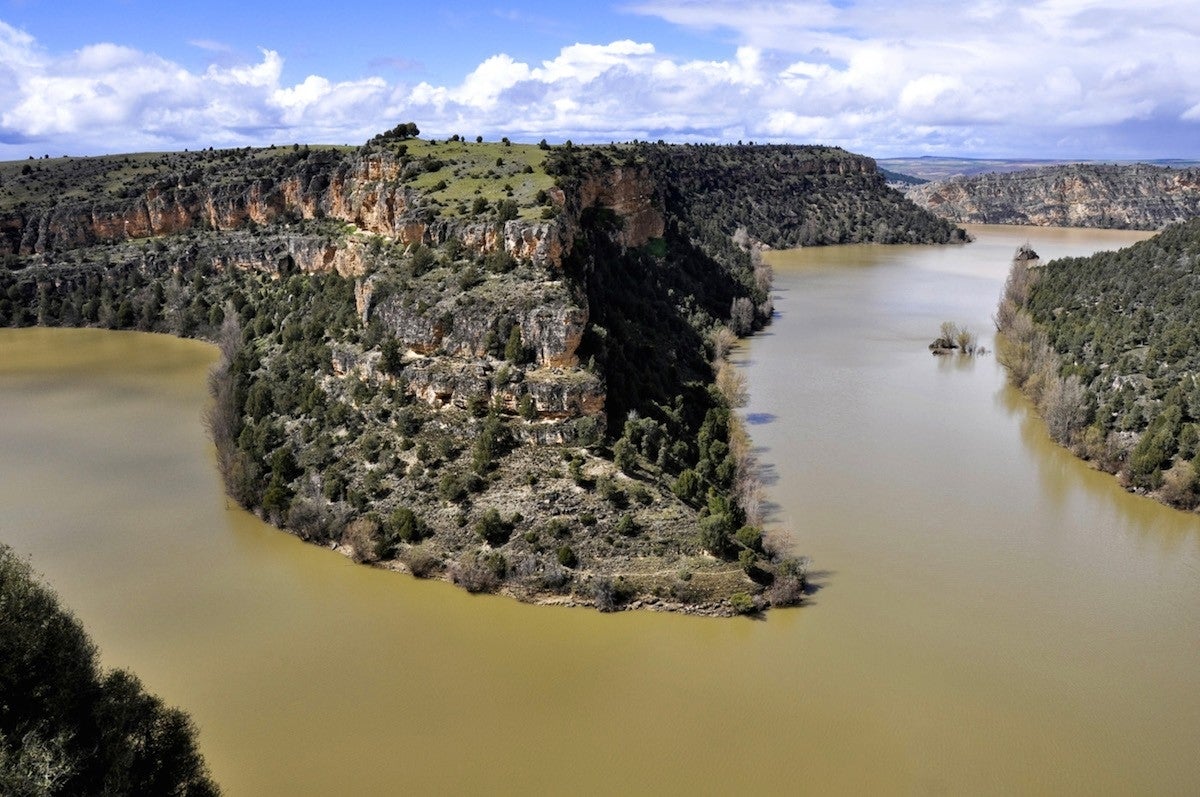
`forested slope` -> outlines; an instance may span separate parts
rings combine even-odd
[[[1030,271],[1017,263],[997,319],[1009,342],[1004,357],[1015,382],[1037,399],[1056,439],[1104,469],[1114,473],[1131,489],[1153,492],[1162,500],[1188,510],[1197,506],[1197,470],[1200,452],[1200,218],[1170,227],[1151,239],[1115,252],[1102,252],[1090,257],[1060,259]]]
[[[56,597],[8,547],[0,543],[0,795],[46,797],[57,795],[172,795],[196,797],[218,793],[197,750],[194,727],[187,715],[145,692],[137,678],[124,670],[104,672],[97,663],[97,650],[78,621],[59,605]]]

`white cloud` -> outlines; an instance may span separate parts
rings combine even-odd
[[[260,62],[228,66],[212,65],[199,74],[162,57],[110,43],[91,44],[65,56],[53,57],[42,52],[32,38],[0,22],[0,76],[11,75],[11,81],[1,80],[0,129],[0,156],[20,157],[37,141],[37,149],[74,154],[167,147],[252,144],[283,140],[304,140],[312,137],[362,140],[377,128],[378,109],[389,97],[389,86],[380,78],[335,83],[314,74],[295,86],[281,85],[283,60],[276,51],[262,49]]]
[[[820,141],[880,155],[929,152],[1030,155],[1038,146],[1073,156],[1099,155],[1121,126],[1138,125],[1143,136],[1158,124],[1173,125],[1171,141],[1184,141],[1200,119],[1200,19],[1187,0],[1154,0],[1152,13],[1114,0],[978,0],[955,9],[933,0],[853,2],[738,0],[642,0],[628,10],[731,40],[725,57],[697,59],[662,52],[652,43],[630,39],[569,45],[541,61],[526,63],[501,52],[466,68],[456,84],[390,82],[378,76],[340,82],[312,74],[295,84],[284,81],[284,60],[275,50],[263,49],[257,62],[230,63],[231,53],[215,42],[195,41],[190,44],[220,54],[221,62],[199,72],[158,56],[110,43],[97,43],[65,55],[48,54],[30,35],[0,22],[0,155],[23,156],[31,139],[41,149],[66,152],[302,140],[355,142],[410,118],[427,133],[586,140],[628,139]]]

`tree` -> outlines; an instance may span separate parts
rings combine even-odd
[[[959,329],[954,339],[954,341],[962,354],[975,355],[977,347],[975,334],[964,327]]]
[[[383,371],[388,374],[393,376],[397,376],[403,371],[403,354],[399,343],[395,337],[389,336],[384,341],[381,347],[381,351],[382,355],[380,365]]]
[[[496,508],[489,508],[480,519],[475,522],[474,529],[478,536],[493,547],[497,547],[507,542],[512,532],[512,525],[503,519]]]
[[[164,794],[198,796],[218,794],[195,744],[195,729],[187,715],[146,692],[136,677],[125,671],[101,672],[96,651],[78,620],[60,607],[54,592],[36,580],[30,567],[7,547],[0,545],[0,688],[0,794]]]
[[[623,471],[627,473],[633,473],[637,465],[637,456],[636,449],[627,437],[622,437],[613,446],[614,463]]]
[[[1043,389],[1040,409],[1051,437],[1060,444],[1068,444],[1074,432],[1081,428],[1086,421],[1086,392],[1077,375],[1071,375],[1065,379],[1055,375]]]
[[[519,216],[519,207],[514,199],[503,199],[497,203],[496,208],[498,219],[502,222],[513,220]]]
[[[745,336],[753,330],[754,312],[753,302],[748,298],[739,296],[732,301],[730,312],[730,325],[737,336]]]
[[[523,344],[521,329],[520,324],[514,324],[510,329],[508,340],[505,347],[505,359],[515,364],[522,364],[528,361],[528,354],[526,349]]]

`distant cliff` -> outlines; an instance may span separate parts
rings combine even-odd
[[[1038,168],[1008,173],[958,177],[908,188],[906,195],[917,204],[953,222],[1132,229],[1155,229],[1200,215],[1200,168],[1177,169],[1143,165],[1089,165],[1078,164]]]
[[[209,419],[227,489],[239,503],[310,541],[339,548],[360,561],[448,578],[473,591],[502,591],[523,599],[619,606],[640,605],[724,614],[800,601],[804,573],[794,558],[763,540],[761,505],[750,446],[732,405],[742,391],[725,355],[732,340],[770,321],[770,273],[756,247],[843,242],[943,242],[964,239],[960,231],[889,190],[870,159],[828,147],[682,147],[641,143],[587,147],[423,140],[388,133],[357,148],[302,147],[146,154],[0,163],[0,325],[64,325],[157,331],[216,340],[223,351]]]

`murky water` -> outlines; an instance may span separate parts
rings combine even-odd
[[[1200,785],[1200,520],[1133,497],[1052,445],[991,358],[932,358],[925,349],[943,319],[967,324],[990,346],[990,317],[1012,250],[1027,238],[1042,255],[1084,253],[1133,241],[1138,234],[987,227],[968,248],[849,247],[776,254],[779,320],[741,350],[753,400],[747,411],[780,523],[794,530],[798,550],[813,555],[823,588],[807,609],[773,613],[765,620],[724,620],[532,607],[361,567],[265,527],[224,500],[200,418],[212,350],[200,344],[147,335],[59,330],[0,330],[0,538],[31,557],[89,628],[109,665],[132,667],[153,690],[193,713],[213,772],[230,795],[375,794],[438,791],[505,793],[924,793],[1195,794]]]

